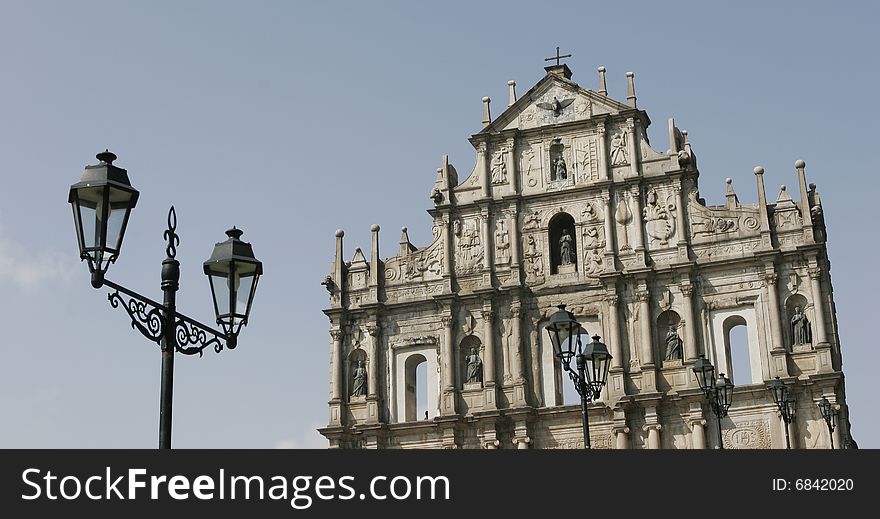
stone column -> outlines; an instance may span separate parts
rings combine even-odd
[[[521,263],[521,253],[520,249],[521,245],[518,224],[517,212],[515,208],[508,213],[509,221],[510,246],[511,252],[511,266],[512,270],[517,271],[519,266]]]
[[[822,292],[820,283],[821,269],[817,267],[811,266],[808,271],[811,282],[811,293],[813,301],[815,332],[815,344],[825,344],[829,343],[826,332],[824,309],[824,300],[822,296]]]
[[[636,124],[635,120],[629,117],[626,121],[627,146],[630,165],[630,172],[631,176],[639,176],[638,165],[638,152],[636,139],[637,135],[635,130]],[[641,215],[640,211],[638,214]]]
[[[491,265],[493,253],[494,251],[492,235],[490,233],[490,222],[489,220],[490,216],[488,212],[481,212],[480,218],[481,222],[481,231],[483,238],[484,253],[483,256],[483,270],[487,271],[491,270]]]
[[[643,237],[643,219],[641,199],[641,191],[640,186],[637,185],[632,187],[631,193],[633,198],[634,205],[633,218],[632,222],[634,229],[634,242],[633,246],[634,250],[643,250],[645,247]]]
[[[623,358],[620,329],[618,319],[618,309],[619,297],[615,294],[608,294],[605,298],[608,321],[608,330],[609,336],[605,339],[608,343],[612,357],[610,370],[622,369],[623,365]]]
[[[652,322],[650,310],[650,293],[646,287],[642,287],[636,293],[639,303],[639,320],[641,355],[641,365],[644,367],[654,367],[654,352],[652,336]]]
[[[513,355],[512,364],[513,373],[512,374],[513,378],[516,383],[522,383],[524,380],[524,374],[521,341],[521,322],[522,310],[519,301],[514,301],[511,306],[510,311],[511,339],[511,354]]]
[[[604,216],[605,248],[606,257],[614,252],[614,213],[612,212],[611,197],[611,192],[604,189],[602,195],[604,199]]]
[[[531,441],[530,437],[526,436],[527,437],[514,438],[513,442],[516,446],[516,449],[528,449]]]
[[[331,353],[331,400],[343,401],[343,346],[344,332],[340,329],[332,329],[330,333],[333,340],[333,347]]]
[[[774,272],[766,271],[763,277],[763,280],[767,295],[768,311],[770,319],[771,333],[773,343],[771,346],[771,351],[783,351],[787,350],[782,330],[782,326],[780,320],[780,311],[777,288],[778,275]]]
[[[381,324],[377,323],[366,326],[370,337],[368,353],[368,383],[367,388],[368,392],[368,396],[376,396],[378,387],[379,357],[378,353],[379,345],[381,338]]]
[[[519,194],[520,188],[516,169],[515,150],[515,138],[511,138],[507,140],[507,168],[508,182],[510,183],[511,189],[514,193]]]
[[[442,344],[442,365],[441,370],[443,389],[441,411],[441,415],[448,415],[455,414],[455,374],[457,370],[454,353],[455,349],[454,338],[454,317],[451,310],[449,314],[441,318],[444,329],[444,340]]]
[[[621,426],[617,426],[613,427],[612,431],[615,436],[615,449],[630,449],[629,441],[629,437],[630,429],[625,425]]]
[[[452,235],[450,222],[448,218],[442,218],[443,226],[444,245],[445,245],[443,262],[444,276],[452,276],[452,256],[454,253]]]
[[[698,418],[690,420],[690,423],[692,430],[691,436],[693,449],[706,449],[706,436],[705,432],[706,420],[702,418]]]
[[[647,449],[661,449],[660,438],[660,430],[662,429],[662,425],[658,424],[647,424],[643,426],[643,430],[647,431],[648,435],[647,440]]]
[[[677,184],[674,188],[677,200],[677,206],[676,213],[678,222],[677,227],[677,246],[679,258],[684,260],[688,259],[688,250],[687,252],[688,236],[685,218],[683,187]]]
[[[693,285],[689,284],[679,285],[683,296],[683,301],[685,325],[685,336],[684,359],[689,362],[695,360],[698,356],[698,351],[696,335],[696,331],[697,321],[693,309]]]
[[[601,179],[611,179],[611,171],[608,166],[607,143],[606,130],[604,122],[597,123],[597,143],[599,163],[598,165],[599,171],[599,175]],[[609,213],[606,212],[606,220]]]
[[[484,386],[491,386],[495,384],[495,352],[494,329],[493,323],[494,319],[494,311],[492,310],[491,303],[483,306],[482,316],[484,327],[484,339],[485,343],[484,362]]]
[[[477,164],[481,188],[482,198],[491,198],[490,186],[491,184],[489,161],[490,160],[487,143],[483,142],[477,144],[478,164]]]

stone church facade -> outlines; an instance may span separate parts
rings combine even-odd
[[[647,140],[648,114],[637,107],[632,73],[627,73],[627,102],[608,98],[603,67],[596,92],[577,85],[566,64],[546,67],[547,75],[519,99],[510,81],[508,108],[492,121],[488,98],[483,99],[483,130],[469,138],[477,153],[472,173],[464,177],[444,158],[431,191],[434,241],[422,249],[411,244],[404,227],[396,255],[383,259],[379,256],[379,227],[373,224],[370,257],[358,248],[349,262],[344,259],[343,231],[337,231],[332,272],[323,282],[330,294],[330,379],[329,424],[319,431],[337,448],[583,448],[580,405],[563,405],[563,384],[570,384],[554,355],[544,325],[559,304],[566,304],[590,335],[599,334],[613,356],[607,387],[589,409],[592,448],[715,448],[719,440],[716,422],[690,368],[701,353],[736,384],[732,407],[720,426],[725,448],[785,448],[784,426],[766,384],[778,375],[797,398],[795,420],[789,427],[793,448],[829,448],[829,434],[816,403],[825,396],[839,413],[834,447],[849,440],[849,425],[821,200],[815,186],[806,182],[804,161],[796,162],[793,189],[765,192],[763,168],[755,168],[758,205],[741,205],[729,178],[724,203],[710,206],[699,196],[697,159],[686,134],[669,119],[667,151],[657,152]],[[427,414],[418,412],[417,367],[426,362]],[[732,372],[734,355],[748,356],[749,373]],[[747,340],[734,344],[729,333],[734,327],[745,326]]]

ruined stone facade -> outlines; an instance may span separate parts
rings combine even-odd
[[[779,375],[797,398],[795,421],[790,427],[793,448],[829,448],[829,434],[816,403],[825,395],[838,412],[834,446],[849,442],[849,427],[821,201],[814,185],[807,185],[803,161],[797,161],[794,188],[767,199],[763,169],[755,168],[758,206],[741,205],[729,179],[725,203],[710,206],[699,196],[697,159],[686,134],[669,119],[667,151],[654,151],[647,138],[648,115],[637,107],[631,73],[626,104],[607,97],[603,67],[597,92],[576,84],[567,65],[546,67],[547,75],[518,100],[511,81],[509,106],[495,121],[490,119],[488,98],[484,98],[484,128],[469,139],[476,150],[475,169],[463,179],[445,157],[431,191],[434,241],[422,249],[411,244],[404,228],[396,256],[379,258],[379,226],[373,225],[370,258],[358,248],[350,262],[343,259],[343,231],[338,231],[332,273],[323,281],[330,294],[330,378],[329,425],[320,430],[334,448],[582,448],[580,405],[563,405],[563,384],[570,384],[554,357],[544,325],[558,304],[565,303],[590,334],[600,334],[614,358],[603,397],[589,406],[592,448],[714,448],[719,438],[716,422],[690,368],[700,353],[736,383],[732,407],[720,426],[725,448],[784,448],[784,425],[765,383]],[[427,362],[427,416],[417,416],[416,366]],[[745,325],[748,345],[731,345],[730,328]],[[731,355],[748,355],[750,373],[734,373]],[[680,337],[678,352],[666,343],[672,330]]]

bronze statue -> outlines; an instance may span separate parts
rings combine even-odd
[[[666,350],[665,360],[682,360],[682,341],[676,330],[675,326],[670,326],[665,338],[667,347]]]
[[[564,229],[559,241],[560,247],[560,260],[562,265],[568,265],[574,263],[573,237],[569,234],[568,229]]]
[[[482,382],[482,361],[479,356],[477,348],[473,347],[471,355],[467,356],[467,376],[466,383],[475,383]]]
[[[800,306],[796,306],[794,315],[792,316],[791,325],[793,344],[810,344],[812,341],[810,323],[801,309]]]
[[[366,370],[363,366],[363,360],[357,360],[357,366],[354,372],[354,380],[353,389],[351,393],[352,396],[362,396],[366,394],[366,383],[367,375]]]

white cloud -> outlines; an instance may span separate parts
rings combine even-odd
[[[274,448],[279,449],[326,449],[329,445],[327,440],[316,429],[323,426],[314,423],[310,427],[300,432],[299,436],[294,438],[280,440],[275,443]]]
[[[57,282],[67,282],[71,279],[78,264],[77,258],[67,254],[62,254],[56,251],[30,251],[18,242],[5,237],[2,227],[0,227],[0,284],[9,283],[25,291],[32,291]]]

